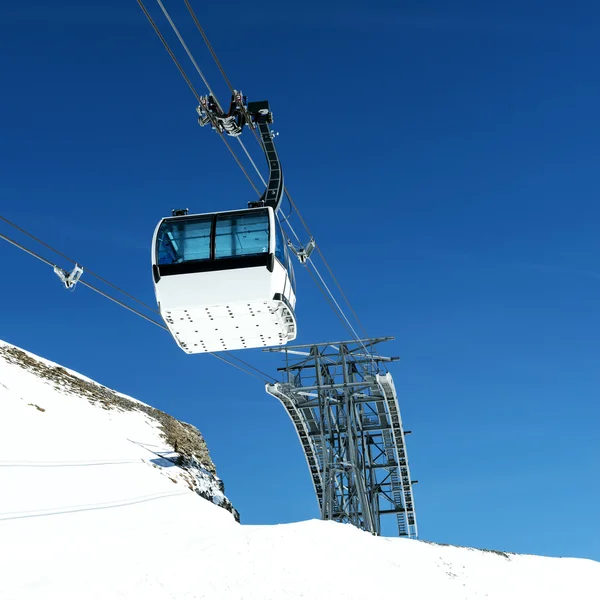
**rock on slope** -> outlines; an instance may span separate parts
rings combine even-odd
[[[239,520],[237,512],[223,493],[223,483],[218,477],[204,440],[198,429],[146,404],[116,392],[74,372],[8,344],[0,341],[0,418],[12,433],[4,433],[0,448],[13,438],[11,449],[4,449],[0,457],[0,466],[15,462],[25,465],[39,463],[43,466],[51,463],[65,466],[102,461],[106,452],[112,453],[111,444],[122,434],[121,444],[130,446],[124,456],[120,451],[118,461],[123,456],[155,469],[175,483],[184,486],[229,511]],[[99,443],[91,447],[87,440],[90,435]],[[56,448],[56,435],[61,435],[60,450]],[[25,418],[16,415],[21,412],[24,416],[36,410],[37,421],[31,413]],[[103,436],[107,436],[107,444],[102,443]],[[7,450],[13,458],[7,461]],[[44,457],[40,462],[40,449]],[[31,460],[23,460],[30,454]],[[138,434],[130,439],[134,431]]]
[[[5,344],[0,344],[0,599],[5,600],[111,600],[115,599],[166,600],[281,600],[302,598],[306,600],[364,600],[384,597],[411,600],[598,600],[600,596],[600,564],[589,560],[523,556],[436,545],[407,539],[377,538],[347,525],[318,521],[272,526],[240,526],[228,511],[217,505],[227,505],[199,432],[143,404],[104,388],[70,371]],[[173,463],[175,442],[189,462],[182,467]],[[214,500],[207,503],[198,493]]]

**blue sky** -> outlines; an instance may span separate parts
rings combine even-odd
[[[382,351],[403,357],[392,369],[406,426],[414,432],[408,445],[422,539],[529,553],[600,558],[599,418],[600,294],[598,177],[600,8],[593,2],[431,2],[305,2],[292,7],[268,0],[255,7],[233,0],[226,8],[202,4],[201,20],[234,84],[254,99],[270,99],[288,187],[370,335],[396,336]],[[195,101],[134,1],[3,3],[0,9],[0,69],[3,83],[0,104],[1,213],[147,302],[154,302],[149,259],[151,236],[157,221],[177,206],[201,212],[242,207],[253,197],[251,189],[215,134],[195,124]],[[83,288],[67,294],[48,267],[3,244],[0,338],[56,361],[197,425],[203,431],[228,492],[246,524],[286,522],[318,517],[314,494],[297,438],[283,410],[258,382],[208,356],[185,356],[166,334]],[[348,337],[306,273],[298,267],[299,344]],[[181,2],[167,3],[220,98],[227,93]],[[273,373],[279,362],[272,356],[248,350],[242,358]]]

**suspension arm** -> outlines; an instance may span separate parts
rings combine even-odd
[[[273,133],[270,129],[269,124],[273,122],[273,116],[270,110],[268,101],[258,101],[248,103],[248,112],[252,119],[253,125],[257,126],[260,136],[260,140],[269,168],[269,178],[266,190],[261,197],[259,201],[250,203],[249,206],[260,206],[264,205],[272,207],[276,213],[279,208],[281,203],[284,190],[284,182],[282,169],[279,157],[275,146]]]
[[[226,114],[212,95],[201,96],[197,111],[199,116],[198,121],[201,126],[209,125],[220,133],[235,137],[240,136],[245,125],[252,129],[258,129],[259,141],[264,152],[269,166],[269,178],[266,189],[259,200],[249,203],[249,207],[271,206],[276,212],[280,206],[284,190],[284,183],[281,165],[274,143],[274,135],[269,126],[273,121],[273,117],[268,101],[258,101],[247,103],[246,98],[241,92],[234,90],[231,101],[229,110]]]

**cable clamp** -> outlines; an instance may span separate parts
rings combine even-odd
[[[288,245],[290,249],[296,256],[299,260],[302,265],[306,265],[309,258],[316,246],[315,239],[311,238],[308,244],[304,247],[296,248],[289,239],[288,241]]]
[[[64,270],[57,266],[54,267],[54,271],[59,278],[64,284],[67,290],[73,291],[80,278],[83,273],[83,267],[77,264],[70,273]]]

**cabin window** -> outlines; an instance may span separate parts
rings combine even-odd
[[[296,290],[295,279],[291,257],[286,238],[285,237],[280,223],[277,223],[276,228],[276,247],[275,254],[277,258],[286,269],[290,280],[291,287],[295,294]]]
[[[249,213],[229,214],[218,215],[216,220],[215,239],[215,258],[220,259],[269,253],[269,213],[265,210],[257,210]]]
[[[163,265],[177,264],[190,261],[207,260],[211,258],[211,240],[212,216],[182,219],[178,221],[165,221],[159,231],[157,244],[158,264]]]
[[[292,290],[296,295],[296,284],[295,275],[292,262],[291,256],[289,252],[290,251],[286,251],[286,258],[287,260],[286,265],[290,280]]]
[[[276,244],[275,253],[276,257],[281,263],[284,267],[286,265],[286,261],[285,257],[286,253],[286,244],[283,233],[280,223],[276,223]]]

